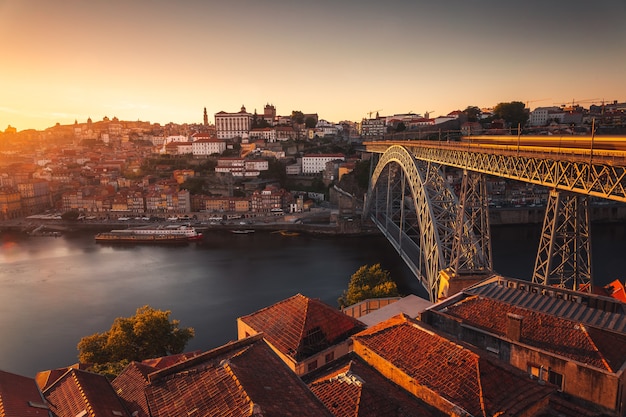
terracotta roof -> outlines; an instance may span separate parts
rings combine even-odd
[[[34,379],[3,371],[0,371],[0,417],[24,417],[28,416],[39,417],[47,417],[51,416],[49,409]]]
[[[150,417],[147,401],[145,395],[145,390],[148,384],[148,375],[153,372],[157,371],[157,368],[141,363],[132,361],[111,383],[116,393],[125,405],[127,409],[131,414],[137,411],[137,417]]]
[[[59,368],[52,370],[41,371],[36,374],[35,379],[40,390],[44,390],[53,383],[66,373],[69,369],[73,368],[78,369],[85,370],[91,365],[78,363],[69,367]]]
[[[537,311],[575,321],[591,326],[608,330],[626,335],[626,304],[610,297],[604,297],[588,293],[584,293],[561,288],[552,287],[509,278],[494,277],[463,291],[463,294],[477,295],[482,296],[512,305]]]
[[[487,330],[502,336],[506,336],[508,319],[507,314],[511,313],[523,317],[522,323],[521,342],[598,368],[612,372],[618,371],[626,361],[626,336],[608,331],[586,326],[577,322],[552,315],[515,306],[499,301],[477,296],[470,296],[454,304],[447,306],[447,310],[439,314],[445,314],[462,319],[464,323]]]
[[[332,415],[297,376],[283,363],[259,335],[231,343],[150,375],[146,395],[152,417],[171,416],[211,416],[246,417],[254,415],[273,416],[328,416]]]
[[[336,417],[374,417],[383,416],[426,417],[445,416],[446,414],[433,408],[396,385],[372,368],[362,359],[355,354],[351,353],[303,378],[314,393]]]
[[[391,366],[386,369],[397,369],[404,375],[408,388],[421,386],[470,413],[475,416],[498,415],[517,415],[542,401],[546,401],[552,393],[556,392],[556,387],[549,384],[543,385],[529,379],[527,375],[507,364],[482,357],[468,347],[453,342],[422,327],[408,317],[401,315],[379,324],[354,336],[354,351],[359,355],[364,350],[371,351]]]
[[[294,296],[246,316],[240,318],[240,320],[258,332],[263,332],[266,340],[279,351],[295,360],[300,361],[344,340],[350,336],[365,328],[364,324],[338,310],[331,307],[317,299],[312,299],[300,294]]]
[[[144,360],[141,362],[145,365],[159,369],[171,366],[175,364],[194,357],[202,353],[203,352],[199,350],[177,354],[169,355],[157,358]]]
[[[71,368],[65,374],[46,389],[43,393],[56,417],[73,417],[89,409],[89,415],[102,416],[130,417],[123,404],[114,391],[111,385],[105,376]]]

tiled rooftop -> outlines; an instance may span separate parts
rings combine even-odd
[[[427,388],[441,397],[455,404],[475,416],[492,415],[515,415],[548,398],[556,389],[548,384],[542,385],[529,379],[526,375],[506,364],[482,357],[469,348],[450,341],[420,326],[415,322],[404,316],[398,316],[362,332],[355,336],[354,348],[356,353],[361,354],[361,344],[407,376],[407,381]]]
[[[521,337],[520,342],[557,354],[562,355],[570,359],[612,372],[619,370],[626,360],[626,336],[598,329],[591,328],[579,323],[556,316],[519,307],[495,300],[476,296],[470,296],[448,306],[446,310],[439,313],[445,314],[462,319],[464,323],[480,328],[486,329],[501,336],[506,336],[508,319],[507,314],[511,313],[523,317]]]
[[[145,395],[145,390],[148,384],[148,375],[153,372],[157,371],[157,368],[138,362],[131,362],[111,383],[116,393],[123,402],[131,414],[137,411],[137,417],[150,417],[148,406]]]
[[[626,304],[612,298],[545,286],[517,280],[498,278],[466,289],[462,293],[482,296],[503,302],[508,304],[557,316],[591,326],[616,332],[626,334]]]
[[[246,316],[240,318],[240,320],[254,329],[258,332],[263,332],[266,340],[282,353],[300,361],[346,339],[351,335],[365,328],[363,323],[327,305],[319,300],[306,297],[300,294],[294,296]]]
[[[254,415],[273,416],[331,416],[331,414],[298,377],[284,364],[259,335],[228,344],[168,368],[150,374],[146,395],[151,413],[153,417],[176,416],[211,416],[246,417]]]
[[[327,367],[321,368],[303,379],[316,395],[336,417],[368,417],[391,416],[416,417],[441,417],[446,415],[423,402],[391,382],[366,363],[357,355],[349,354]]]
[[[42,395],[40,392],[34,379],[18,375],[3,371],[0,371],[0,417],[48,417],[51,415]]]
[[[121,401],[114,392],[113,388],[105,376],[71,368],[65,374],[46,389],[43,393],[56,417],[74,417],[84,411],[89,410],[90,415],[105,416],[131,417],[126,411]]]

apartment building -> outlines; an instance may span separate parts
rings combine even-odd
[[[345,161],[345,156],[342,154],[307,154],[302,157],[302,174],[316,174],[322,172],[326,167],[326,163],[331,161],[338,160]]]

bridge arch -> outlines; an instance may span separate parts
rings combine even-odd
[[[428,292],[431,300],[436,301],[438,290],[438,272],[447,267],[450,262],[455,229],[457,198],[446,182],[440,165],[416,159],[402,146],[395,145],[388,148],[381,156],[372,174],[365,209],[365,216],[370,216],[414,273]]]

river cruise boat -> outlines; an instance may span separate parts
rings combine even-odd
[[[195,241],[202,239],[202,233],[197,232],[194,227],[183,225],[178,226],[135,228],[112,230],[109,232],[98,233],[95,237],[96,242],[105,243],[175,243]]]

